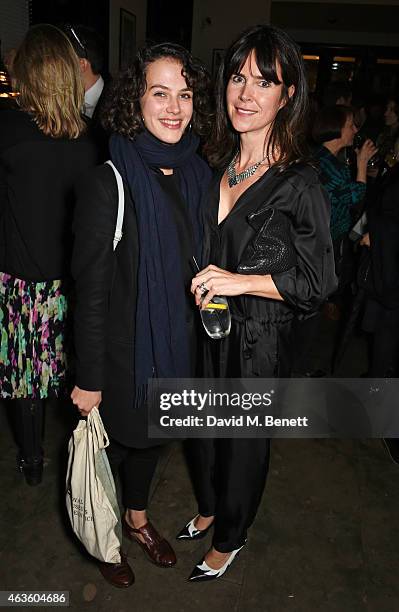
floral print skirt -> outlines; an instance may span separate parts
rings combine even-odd
[[[0,271],[0,399],[59,397],[65,391],[66,375],[66,360],[65,347],[67,300],[63,282],[59,280],[37,282],[22,280]]]

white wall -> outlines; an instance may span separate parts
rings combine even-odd
[[[206,63],[210,70],[212,66],[213,49],[225,49],[242,30],[250,26],[262,23],[269,23],[271,0],[264,0],[260,2],[237,0],[194,0],[193,11],[192,52]]]
[[[18,47],[29,26],[29,9],[27,0],[0,0],[0,34],[1,46],[3,57],[10,49]]]
[[[132,13],[136,16],[136,49],[144,44],[146,35],[146,24],[147,4],[147,0],[110,0],[109,40],[109,66],[111,74],[117,75],[119,67],[119,44],[120,22],[120,9],[122,8]]]

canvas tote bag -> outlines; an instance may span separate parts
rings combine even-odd
[[[116,495],[115,485],[105,449],[110,444],[98,410],[95,406],[91,411],[86,420],[80,420],[69,441],[69,453],[66,483],[66,504],[73,531],[91,555],[102,561],[110,563],[121,563],[120,550],[122,537],[120,515]]]

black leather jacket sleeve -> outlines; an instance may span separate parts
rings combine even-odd
[[[105,381],[105,366],[108,308],[115,263],[115,254],[113,250],[113,240],[116,222],[118,197],[115,179],[111,168],[107,166],[100,166],[83,178],[77,188],[77,201],[73,225],[74,243],[72,262],[72,275],[75,282],[76,302],[74,312],[74,332],[76,356],[76,384],[83,389],[93,391],[103,390]]]
[[[297,257],[297,264],[285,272],[272,274],[273,281],[285,302],[301,313],[310,313],[314,311],[335,291],[337,284],[329,225],[330,219],[330,206],[326,192],[318,182],[312,182],[298,190],[291,203],[291,237]]]

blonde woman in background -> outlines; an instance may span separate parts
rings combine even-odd
[[[71,235],[70,229],[74,203],[74,184],[78,174],[96,164],[95,148],[84,135],[85,124],[80,114],[84,93],[79,71],[78,59],[69,40],[61,31],[50,25],[38,25],[29,30],[14,57],[12,69],[14,87],[19,93],[19,109],[0,111],[0,398],[8,402],[19,450],[18,465],[29,485],[37,485],[41,482],[43,466],[42,434],[43,426],[43,403],[46,398],[63,396],[66,377],[65,336],[67,313],[67,283],[70,265]]]

